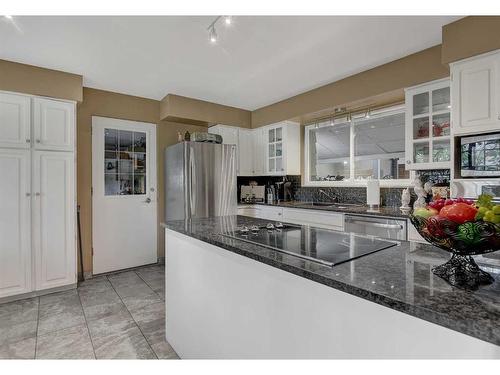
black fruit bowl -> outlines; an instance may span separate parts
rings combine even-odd
[[[474,221],[458,224],[445,218],[437,216],[426,218],[410,215],[410,220],[420,235],[431,244],[453,254],[451,258],[447,263],[433,268],[433,273],[443,278],[452,285],[463,289],[476,290],[481,285],[490,284],[495,281],[492,276],[479,268],[471,255],[479,255],[500,250],[500,225],[489,222],[479,221]]]

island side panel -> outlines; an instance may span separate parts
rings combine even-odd
[[[351,295],[231,252],[166,228],[166,338],[181,358],[362,358],[500,358],[500,347]]]

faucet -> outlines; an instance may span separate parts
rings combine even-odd
[[[319,192],[323,194],[329,198],[332,202],[336,202],[337,201],[337,197],[333,196],[332,196],[324,191],[323,189],[319,189]]]

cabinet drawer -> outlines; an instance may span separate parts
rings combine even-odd
[[[319,227],[327,228],[338,229],[342,230],[344,226],[344,219],[343,214],[339,213],[329,212],[322,212],[318,210],[294,209],[288,209],[288,208],[283,211],[283,221],[299,224],[308,224],[313,225]]]
[[[274,207],[258,206],[260,207],[256,207],[256,216],[254,217],[270,220],[282,221],[283,219],[283,209],[278,207]]]
[[[237,212],[237,214],[243,216],[256,217],[257,212],[257,208],[253,207],[238,207]]]

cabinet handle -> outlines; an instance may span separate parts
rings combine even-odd
[[[406,161],[407,164],[411,164],[411,161],[409,160]]]
[[[26,139],[26,143],[30,143],[32,141],[30,139]]]
[[[40,192],[36,192],[35,195],[37,197],[39,197],[41,195]]]
[[[36,143],[40,143],[42,142],[38,139],[37,138]]]
[[[30,197],[31,195],[28,191],[26,194],[26,197]]]

